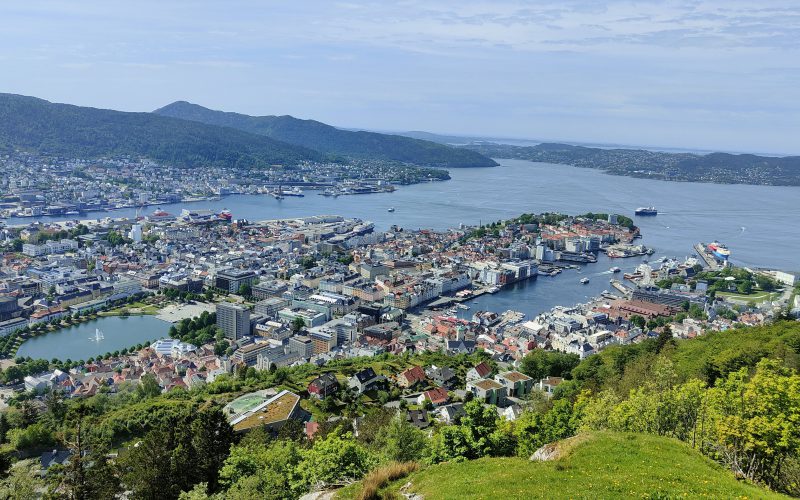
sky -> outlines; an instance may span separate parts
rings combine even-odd
[[[83,0],[75,1],[1,0],[0,5],[0,92],[31,95],[52,101],[130,111],[150,111],[179,99],[212,108],[257,115],[288,114],[345,127],[398,131],[421,130],[439,133],[800,155],[800,1],[608,1],[593,0],[527,1],[323,1]]]

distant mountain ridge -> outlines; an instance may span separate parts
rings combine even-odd
[[[148,158],[182,167],[205,166],[215,165],[229,167],[267,167],[273,164],[283,164],[305,160],[314,161],[324,160],[325,156],[316,151],[238,130],[147,113],[134,113],[54,103],[41,99],[13,94],[0,94],[0,148],[13,148],[79,158],[119,155]]]
[[[773,157],[750,154],[713,153],[706,154],[665,152],[641,149],[609,149],[554,143],[542,143],[535,146],[521,146],[485,142],[470,144],[462,147],[476,151],[493,158],[520,159],[538,162],[560,164],[599,169],[611,174],[663,180],[741,184],[800,186],[800,156]]]
[[[153,114],[236,129],[268,137],[291,144],[315,150],[323,154],[330,154],[365,159],[376,159],[402,162],[431,167],[448,168],[497,166],[496,162],[476,152],[452,147],[434,142],[407,137],[373,132],[344,130],[313,120],[304,120],[289,116],[253,116],[237,113],[213,110],[185,101],[177,101],[154,111]]]

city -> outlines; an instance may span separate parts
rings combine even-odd
[[[537,2],[499,1],[310,2],[106,1],[62,2],[8,0],[0,4],[0,441],[0,500],[354,500],[800,498],[800,203],[798,5],[787,1]]]

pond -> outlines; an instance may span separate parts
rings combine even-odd
[[[167,336],[171,323],[156,318],[152,315],[123,317],[115,316],[102,317],[27,340],[19,348],[17,356],[39,359],[81,360],[130,347],[140,343],[148,343]],[[99,329],[100,335],[96,335]]]

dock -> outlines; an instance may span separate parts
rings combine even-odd
[[[707,251],[703,243],[696,243],[693,247],[695,251],[700,257],[708,268],[713,271],[719,270],[722,268],[715,258]]]
[[[614,279],[612,279],[611,281],[610,279],[610,284],[616,289],[622,293],[626,295],[628,295],[632,293],[632,289],[631,289],[618,280]]]

